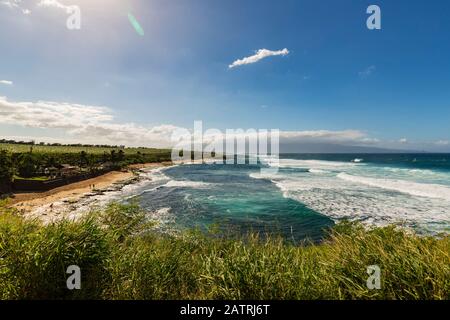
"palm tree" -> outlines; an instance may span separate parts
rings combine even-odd
[[[119,150],[118,153],[118,161],[123,161],[125,157],[124,152],[123,150]]]
[[[117,160],[116,156],[116,152],[115,150],[111,150],[111,160],[114,164]]]
[[[18,169],[20,176],[27,178],[35,176],[36,173],[38,168],[38,163],[36,159],[32,153],[21,153],[19,157],[18,165]]]
[[[81,151],[80,156],[80,167],[82,167],[87,166],[88,163],[87,154],[85,151]]]

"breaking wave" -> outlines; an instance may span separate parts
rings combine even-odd
[[[425,230],[441,232],[447,230],[450,217],[450,175],[430,170],[397,168],[391,168],[358,163],[332,162],[333,161],[281,159],[279,173],[250,173],[251,178],[269,180],[279,188],[285,198],[290,198],[300,202],[318,212],[337,220],[344,218],[357,220],[376,225],[385,225],[391,223],[404,223],[415,227],[419,226]],[[308,168],[307,172],[300,170],[304,168]],[[449,185],[439,184],[442,181]],[[392,177],[387,180],[384,176]]]
[[[345,173],[339,173],[337,177],[344,180],[356,183],[359,183],[374,187],[395,191],[421,197],[438,198],[450,201],[450,187],[434,184],[427,184],[401,180],[384,179],[380,179],[357,176],[350,175]]]

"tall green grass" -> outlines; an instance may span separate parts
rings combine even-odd
[[[153,229],[154,225],[137,206],[113,204],[101,212],[96,212],[77,222],[65,221],[45,226],[35,221],[24,220],[10,210],[2,209],[0,216],[0,298],[5,299],[449,299],[450,279],[450,241],[448,235],[438,238],[420,237],[392,227],[378,228],[368,230],[357,224],[343,223],[336,226],[321,244],[294,245],[276,237],[260,237],[254,233],[241,238],[224,239],[197,232],[188,232],[175,236],[161,234]],[[79,265],[82,275],[82,289],[70,291],[66,287],[66,268],[70,265]],[[381,268],[381,290],[369,290],[366,286],[367,266],[376,264]]]

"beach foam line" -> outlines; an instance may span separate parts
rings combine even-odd
[[[439,179],[445,180],[449,180],[450,182],[450,171],[441,171],[428,169],[408,168],[399,168],[387,167],[383,167],[384,170],[391,172],[395,174],[408,175],[420,178]]]
[[[406,192],[401,192],[396,189],[397,195],[391,195],[385,192],[386,188],[376,188],[370,185],[345,180],[336,176],[320,175],[312,175],[308,178],[284,177],[270,180],[282,193],[283,197],[295,200],[305,205],[315,211],[331,218],[336,221],[343,219],[357,220],[370,225],[377,225],[381,226],[393,223],[398,223],[412,227],[417,226],[428,232],[441,232],[448,231],[447,225],[450,217],[449,207],[450,203],[446,196],[450,188],[438,185],[433,191],[427,190],[427,194],[420,193],[420,196],[411,196],[411,193],[417,194],[417,190],[401,190]],[[443,199],[434,195],[434,193],[443,187]],[[401,183],[411,185],[406,180]],[[435,198],[426,197],[431,195]],[[426,189],[430,185],[425,185]]]
[[[409,194],[415,196],[442,199],[450,201],[450,187],[442,185],[434,184],[428,184],[402,180],[384,179],[373,178],[358,176],[350,175],[346,173],[340,173],[336,176],[343,180],[350,182],[362,184],[370,186],[399,192]]]
[[[185,187],[192,188],[203,188],[211,186],[211,184],[209,183],[197,181],[183,180],[172,180],[168,182],[162,187],[172,187],[177,188],[177,187],[181,188]]]
[[[312,168],[308,170],[311,173],[318,174],[322,174],[327,173],[327,171],[322,169],[316,169]]]
[[[277,161],[272,161],[268,160],[266,164],[272,167],[290,168],[297,168],[320,169],[333,169],[335,168],[350,167],[366,165],[363,163],[347,162],[337,161],[315,160],[308,160],[286,159],[280,159]]]
[[[210,183],[194,181],[182,180],[171,180],[166,183],[149,189],[143,190],[139,195],[150,192],[153,192],[163,188],[188,188],[201,189],[211,187],[212,184]],[[138,195],[133,195],[133,197],[137,196]]]
[[[256,173],[250,173],[249,176],[250,178],[257,179],[263,179],[270,180],[274,179],[279,178],[282,176],[277,173],[264,173],[266,174],[261,173],[257,172],[259,173],[254,172]]]

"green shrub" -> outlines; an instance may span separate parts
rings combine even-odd
[[[26,221],[10,214],[5,214],[0,217],[0,297],[4,299],[60,299],[83,298],[99,298],[103,287],[106,283],[108,274],[106,271],[109,249],[105,234],[91,218],[78,222],[63,222],[46,226],[42,226],[34,221]],[[78,265],[82,271],[82,289],[70,291],[66,288],[67,268],[71,265]]]
[[[5,208],[0,215],[0,297],[4,299],[450,299],[450,240],[448,236],[436,237],[420,237],[403,230],[392,227],[367,229],[358,224],[344,222],[336,226],[321,244],[305,243],[297,246],[278,237],[260,237],[254,233],[240,238],[226,238],[195,232],[186,232],[175,235],[161,234],[153,228],[154,224],[136,204],[126,205],[113,204],[101,212],[94,212],[75,222],[64,221],[45,226],[35,221],[25,220]],[[71,264],[81,267],[82,289],[70,291],[66,287],[66,268]],[[378,265],[381,270],[381,290],[369,290],[366,286],[368,265]]]

